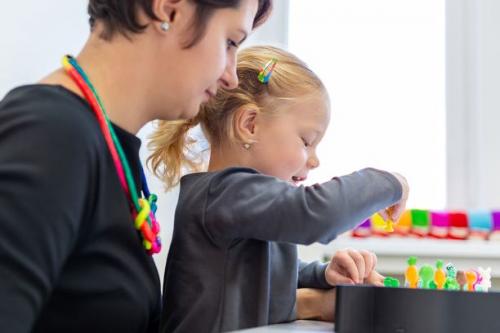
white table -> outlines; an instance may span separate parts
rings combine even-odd
[[[291,323],[279,324],[274,325],[266,326],[243,330],[234,331],[234,332],[257,333],[267,333],[265,332],[274,333],[296,332],[298,333],[317,333],[319,332],[330,333],[334,332],[334,324],[332,323],[317,321],[300,320]]]

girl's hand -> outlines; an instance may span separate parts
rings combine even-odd
[[[385,278],[374,270],[377,262],[377,256],[372,252],[364,250],[345,249],[336,252],[325,270],[325,276],[326,280],[330,285],[335,286],[338,284],[363,284],[361,283],[373,284],[379,286],[383,285],[383,279]]]
[[[400,183],[402,187],[402,196],[399,202],[377,213],[386,221],[392,220],[396,224],[405,210],[409,194],[409,186],[406,178],[401,175],[397,173],[392,173],[394,177],[396,177]]]

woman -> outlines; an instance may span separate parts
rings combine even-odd
[[[236,50],[253,28],[264,21],[270,10],[270,0],[90,0],[88,6],[92,33],[77,58],[64,57],[64,66],[36,84],[15,88],[0,103],[0,316],[0,327],[7,332],[157,332],[160,312],[159,280],[150,254],[158,252],[161,246],[154,214],[155,198],[148,192],[138,155],[140,141],[134,134],[146,123],[154,119],[174,120],[194,117],[200,104],[214,95],[219,87],[236,88],[235,64]]]

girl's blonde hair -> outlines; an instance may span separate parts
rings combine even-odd
[[[153,151],[148,162],[154,173],[163,180],[167,188],[175,186],[180,179],[182,166],[192,170],[199,170],[201,165],[200,161],[194,158],[190,146],[197,141],[187,136],[187,131],[191,128],[200,124],[211,145],[218,146],[227,141],[236,141],[233,126],[233,117],[236,111],[243,107],[250,107],[261,113],[269,113],[275,111],[286,101],[292,101],[304,96],[314,94],[321,94],[327,101],[328,97],[324,86],[319,78],[300,59],[288,52],[271,46],[256,46],[245,49],[238,53],[237,72],[239,83],[238,88],[231,90],[219,89],[216,96],[208,103],[201,106],[199,114],[193,120],[159,121],[157,128],[150,138],[149,148]],[[268,83],[261,83],[258,79],[258,75],[264,65],[273,58],[278,61]]]

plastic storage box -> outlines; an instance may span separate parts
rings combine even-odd
[[[391,288],[368,286],[341,286],[337,286],[335,333],[342,333],[481,333],[500,332],[500,292],[473,292],[423,289]]]

